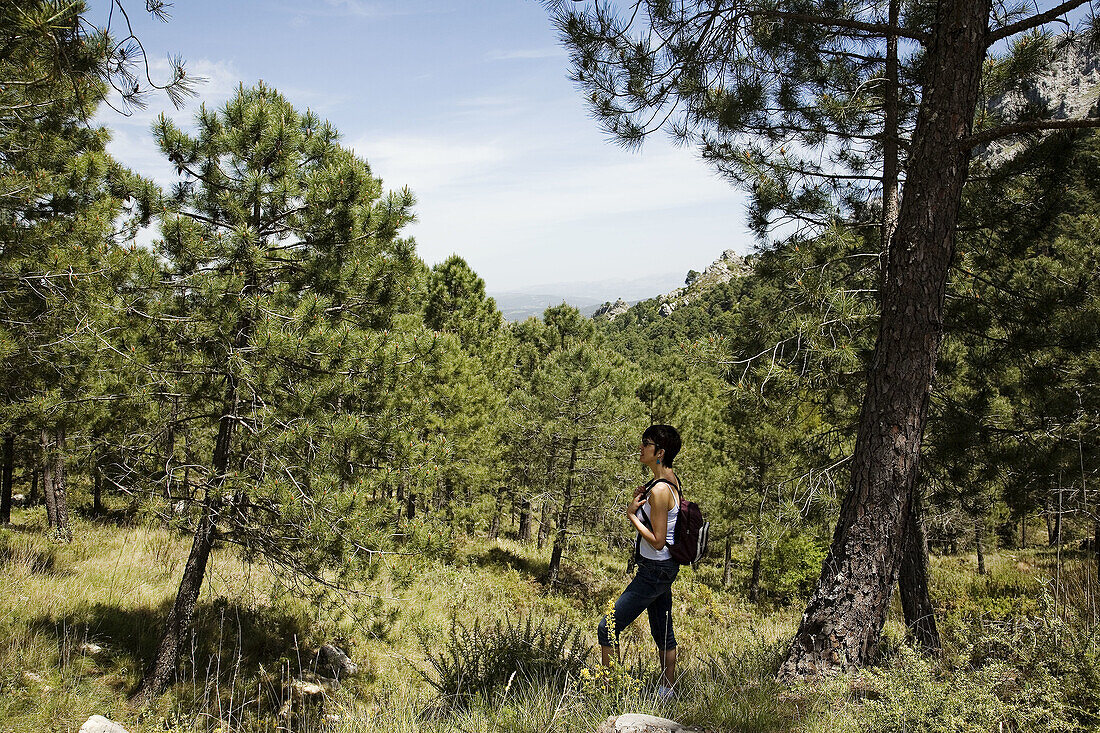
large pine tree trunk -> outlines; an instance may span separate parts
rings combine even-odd
[[[541,506],[539,529],[537,535],[537,549],[541,550],[544,546],[549,536],[551,528],[551,504],[549,498],[544,498]]]
[[[975,520],[975,539],[977,562],[978,575],[986,575],[986,567],[984,549],[984,517],[979,516]]]
[[[1100,579],[1100,518],[1094,520],[1093,531],[1093,547],[1095,555],[1096,569],[1096,577]]]
[[[568,467],[561,511],[558,518],[556,536],[547,573],[546,583],[552,585],[557,582],[559,575],[561,558],[568,538],[568,530],[572,505],[573,485],[579,440],[579,436],[574,436],[572,440]]]
[[[31,475],[31,484],[26,504],[28,507],[37,506],[40,499],[39,497],[40,489],[41,471],[37,469],[30,471]]]
[[[731,584],[733,567],[732,558],[732,531],[726,537],[724,551],[723,575],[722,586],[727,588]]]
[[[501,516],[503,512],[503,502],[505,497],[506,487],[502,486],[497,488],[495,504],[488,532],[488,538],[495,541],[499,535]]]
[[[14,463],[14,435],[10,432],[5,434],[3,442],[3,463],[0,472],[0,524],[6,525],[11,523],[11,515]]]
[[[869,663],[875,656],[903,552],[910,497],[915,485],[928,401],[943,328],[943,299],[954,250],[956,222],[970,153],[965,144],[977,103],[981,68],[985,53],[990,0],[939,3],[924,64],[926,76],[897,227],[892,240],[882,292],[880,328],[869,372],[852,462],[851,478],[820,578],[778,676],[788,680],[831,674]]]
[[[761,573],[762,553],[762,539],[761,539],[759,527],[755,539],[754,552],[748,591],[748,597],[751,602],[757,602],[759,595],[759,589]]]
[[[73,534],[68,508],[67,493],[67,477],[65,468],[66,448],[66,430],[62,427],[58,427],[54,433],[53,468],[53,490],[56,522],[55,529],[55,534],[58,540],[65,542],[72,542]]]
[[[905,536],[905,542],[899,577],[899,589],[906,624],[918,645],[927,654],[938,654],[942,648],[935,617],[929,594],[928,557],[927,540],[923,522],[920,498],[915,490],[911,496]]]
[[[103,480],[104,471],[103,466],[104,460],[102,455],[97,454],[94,460],[92,468],[93,476],[93,503],[92,508],[93,514],[98,515],[103,512],[102,498]]]

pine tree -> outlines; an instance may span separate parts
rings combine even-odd
[[[160,254],[169,265],[162,311],[149,314],[162,330],[162,358],[151,366],[183,400],[176,417],[208,451],[173,498],[192,502],[193,544],[157,652],[134,696],[155,696],[172,680],[213,546],[221,540],[239,545],[246,558],[264,560],[274,569],[334,583],[371,555],[369,505],[365,493],[392,452],[388,444],[400,419],[393,396],[404,377],[402,363],[413,357],[403,334],[391,332],[397,313],[406,309],[417,265],[411,241],[398,238],[398,230],[410,219],[411,193],[385,194],[365,163],[338,145],[336,130],[311,112],[299,113],[278,93],[263,85],[243,88],[220,110],[201,109],[193,137],[160,116],[153,131],[165,156],[178,167],[182,179],[162,205]]]
[[[468,352],[479,355],[487,355],[503,326],[503,318],[493,299],[486,296],[484,283],[461,257],[454,255],[432,268],[428,281],[424,320],[428,328],[456,333],[462,345]]]
[[[131,213],[144,214],[142,207],[127,205],[137,187],[146,185],[109,158],[105,151],[107,131],[88,124],[105,91],[101,38],[85,34],[80,3],[59,9],[50,3],[0,4],[4,44],[0,73],[10,81],[0,92],[0,298],[6,322],[0,328],[0,349],[9,363],[2,387],[7,404],[2,432],[6,433],[5,479],[0,511],[8,521],[16,433],[31,434],[40,443],[44,490],[51,528],[59,539],[71,540],[65,480],[72,461],[71,441],[86,438],[78,431],[101,406],[126,396],[119,386],[120,352],[116,335],[125,310],[119,291],[128,283],[141,254],[119,246],[134,233]]]
[[[904,172],[905,184],[895,226],[887,214],[878,339],[870,365],[851,467],[851,481],[818,584],[781,670],[781,677],[798,679],[866,664],[874,655],[904,551],[932,380],[942,335],[944,293],[954,252],[956,223],[971,149],[1002,136],[1058,127],[1096,126],[1096,120],[982,120],[989,128],[974,132],[984,60],[995,43],[1044,25],[1085,1],[1071,0],[1030,16],[1025,9],[993,18],[990,0],[913,4],[902,17],[899,2],[846,5],[800,2],[781,6],[752,0],[723,4],[653,1],[640,3],[625,22],[604,6],[576,11],[559,4],[558,24],[573,50],[574,72],[608,131],[630,144],[666,122],[678,136],[698,140],[704,156],[736,181],[753,189],[752,224],[761,233],[786,220],[823,230],[839,215],[851,217],[880,197],[890,212],[897,173]],[[909,140],[904,162],[893,159],[899,137]],[[906,39],[913,50],[906,59],[898,59],[898,39]],[[640,35],[630,32],[634,20],[646,26]]]

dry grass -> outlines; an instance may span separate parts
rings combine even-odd
[[[772,678],[799,617],[796,609],[762,610],[747,603],[740,592],[722,589],[718,567],[684,572],[676,587],[677,636],[680,642],[680,695],[672,704],[659,703],[652,694],[658,671],[644,619],[623,632],[621,658],[635,683],[608,695],[574,679],[562,688],[536,684],[521,694],[497,692],[460,710],[447,710],[414,670],[427,668],[417,635],[448,630],[452,617],[467,622],[530,614],[538,618],[562,618],[591,633],[604,607],[628,581],[624,558],[595,553],[571,556],[562,586],[549,591],[536,580],[545,570],[548,553],[518,542],[470,539],[442,555],[387,555],[381,572],[357,593],[303,599],[281,587],[265,569],[243,563],[230,551],[218,550],[213,557],[196,616],[197,633],[181,665],[180,683],[150,709],[133,708],[126,700],[157,640],[157,627],[173,599],[190,540],[158,525],[121,527],[77,520],[74,543],[63,546],[47,542],[41,511],[16,513],[14,527],[0,530],[0,615],[5,641],[0,642],[0,733],[74,731],[93,713],[119,720],[132,733],[173,730],[222,732],[292,730],[337,733],[423,731],[592,731],[609,716],[628,710],[671,717],[715,731],[861,731],[861,702],[848,679],[793,690],[780,688]],[[1050,568],[1045,554],[989,555],[989,576],[975,576],[972,558],[933,557],[933,595],[946,619],[1003,612],[1034,601]],[[286,698],[286,682],[309,665],[308,650],[333,637],[346,641],[362,672],[330,694],[323,709],[287,719],[276,715]],[[1067,607],[1096,592],[1082,562],[1069,556],[1060,571]],[[885,648],[900,649],[906,633],[897,608],[887,623]],[[81,648],[88,641],[105,649],[96,655]]]

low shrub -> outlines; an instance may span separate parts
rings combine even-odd
[[[514,691],[536,684],[564,685],[566,677],[577,677],[585,666],[591,648],[583,642],[583,632],[562,618],[556,622],[536,621],[529,615],[524,619],[505,618],[485,627],[477,619],[471,627],[452,617],[449,635],[440,645],[431,635],[421,634],[418,640],[435,675],[418,669],[423,678],[432,685],[444,700],[461,708],[474,695],[488,696],[501,689]]]
[[[944,629],[949,651],[942,663],[930,661],[904,646],[882,668],[870,673],[871,686],[880,698],[867,704],[864,713],[869,733],[903,730],[929,733],[1003,730],[1024,731],[1093,731],[1100,722],[1100,632],[1080,619],[1068,624],[1050,611],[1049,604],[1040,599],[1040,615],[995,622],[984,619]]]

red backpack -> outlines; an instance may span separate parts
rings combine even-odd
[[[676,524],[673,533],[673,542],[668,547],[671,557],[683,565],[695,564],[705,555],[709,539],[709,522],[705,520],[697,503],[685,499],[681,488],[664,479],[658,479],[652,483],[664,482],[674,486],[680,499]],[[642,511],[640,515],[644,524],[652,530],[647,517]]]
[[[695,564],[706,554],[709,537],[709,522],[705,520],[697,503],[689,501],[683,495],[682,488],[678,487],[680,499],[679,508],[676,525],[674,529],[674,542],[669,548],[671,557],[677,560],[681,565]]]

